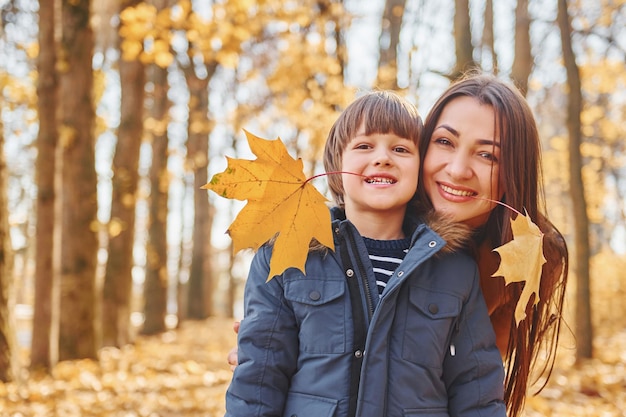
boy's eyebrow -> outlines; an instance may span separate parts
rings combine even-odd
[[[456,137],[459,137],[460,135],[458,131],[449,125],[445,124],[444,124],[437,126],[436,130],[437,129],[442,128],[448,131]],[[482,145],[490,145],[500,147],[500,143],[490,139],[478,139],[477,142]]]

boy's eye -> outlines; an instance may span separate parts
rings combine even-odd
[[[356,145],[355,145],[354,149],[368,149],[372,147],[368,144],[364,143],[360,143]]]
[[[395,147],[394,146],[394,151],[400,153],[407,153],[410,151],[407,148],[399,146]]]

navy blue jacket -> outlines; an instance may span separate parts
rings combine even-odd
[[[244,315],[238,335],[239,361],[226,395],[226,417],[276,416],[281,417],[393,417],[397,416],[464,417],[506,416],[503,400],[503,366],[480,287],[478,271],[474,260],[464,253],[441,250],[447,242],[424,223],[413,224],[412,245],[379,299],[372,267],[363,240],[350,222],[340,218],[342,211],[333,210],[333,227],[336,251],[311,251],[306,262],[306,275],[293,267],[267,281],[272,245],[263,246],[253,258],[244,296]],[[452,230],[456,226],[450,224],[442,230]]]

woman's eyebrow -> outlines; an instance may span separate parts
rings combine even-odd
[[[459,132],[448,124],[444,124],[437,126],[437,130],[438,129],[442,128],[448,131],[452,134],[457,137],[459,136]]]
[[[500,142],[497,142],[493,140],[487,139],[478,139],[477,142],[478,144],[483,145],[489,145],[497,147],[501,147]]]
[[[456,137],[460,137],[460,133],[455,129],[449,125],[448,124],[444,124],[437,126],[436,130],[442,128],[448,131],[453,135]],[[489,145],[493,146],[500,147],[500,142],[495,141],[491,139],[478,139],[476,142],[480,145]]]

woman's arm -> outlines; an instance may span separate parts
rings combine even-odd
[[[228,353],[227,357],[227,361],[229,364],[232,371],[234,371],[236,367],[238,364],[238,348],[235,344]],[[240,321],[235,321],[233,324],[233,329],[236,334],[238,333],[240,325]]]

